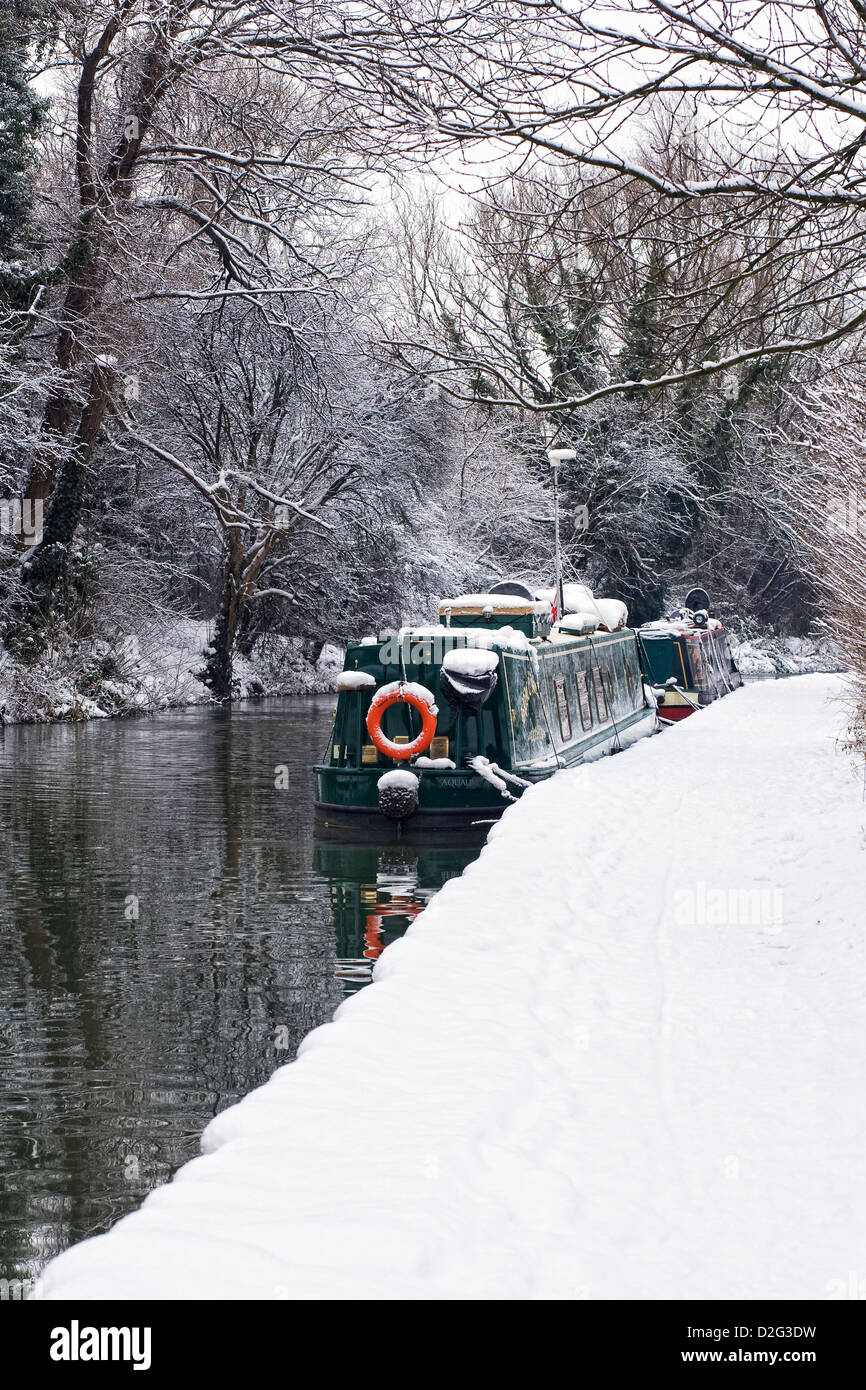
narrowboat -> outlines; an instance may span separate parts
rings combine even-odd
[[[742,678],[731,653],[726,631],[722,623],[710,615],[709,599],[704,589],[690,591],[682,608],[663,620],[643,625],[637,632],[644,679],[652,686],[656,695],[659,719],[664,724],[677,722],[741,686]]]
[[[644,683],[638,634],[626,625],[626,606],[614,600],[597,600],[581,585],[560,585],[558,604],[552,591],[537,591],[508,580],[485,593],[462,595],[439,603],[439,624],[404,628],[349,644],[339,682],[334,727],[326,754],[315,768],[317,833],[326,838],[402,840],[437,832],[485,835],[490,826],[527,787],[557,771],[620,748],[658,728],[655,699]]]

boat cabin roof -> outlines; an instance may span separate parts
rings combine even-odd
[[[487,615],[530,616],[536,613],[549,611],[549,604],[536,602],[518,595],[492,592],[488,593],[464,594],[453,598],[441,599],[439,606],[439,616],[460,615],[483,616]]]

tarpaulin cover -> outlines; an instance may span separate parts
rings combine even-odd
[[[443,669],[440,671],[439,680],[440,689],[448,704],[452,714],[455,718],[460,713],[474,713],[481,709],[496,687],[498,678],[496,671],[473,675]]]

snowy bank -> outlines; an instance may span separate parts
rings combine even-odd
[[[813,637],[783,637],[760,635],[731,641],[731,650],[739,670],[746,680],[782,677],[823,672],[842,673],[849,669],[850,663],[843,660],[829,639]]]
[[[205,662],[205,650],[213,634],[213,623],[180,618],[160,630],[120,637],[111,644],[99,640],[73,650],[47,651],[37,665],[21,664],[0,646],[0,723],[82,720],[210,703],[211,694],[200,678]],[[343,649],[327,642],[316,655],[317,644],[303,639],[271,635],[247,657],[236,654],[233,665],[236,699],[256,696],[319,693],[335,690],[344,659]]]
[[[866,1069],[866,866],[863,779],[839,744],[841,679],[810,676],[750,686],[659,737],[533,788],[507,812],[478,861],[444,889],[377,966],[374,985],[354,996],[304,1042],[300,1058],[206,1128],[201,1156],[104,1236],[81,1243],[48,1266],[42,1295],[53,1298],[818,1298],[844,1296],[853,1269],[866,1278],[866,1113],[862,1101]]]

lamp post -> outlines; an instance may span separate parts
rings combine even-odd
[[[557,619],[561,619],[564,613],[564,603],[560,535],[559,500],[559,469],[562,463],[576,459],[577,451],[573,449],[552,449],[547,451],[547,455],[553,475],[555,540],[556,600]]]

